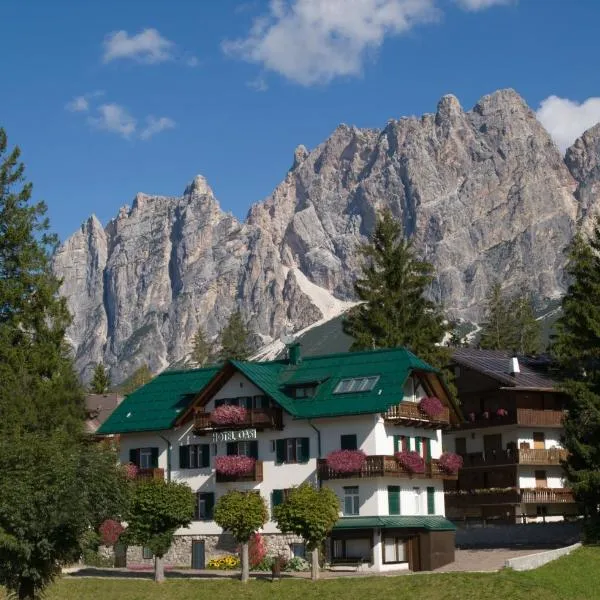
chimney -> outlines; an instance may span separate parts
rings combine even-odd
[[[514,355],[510,360],[510,365],[509,374],[514,377],[516,377],[516,375],[520,373],[520,368],[518,358]]]
[[[296,365],[300,364],[302,359],[301,356],[301,345],[297,342],[288,345],[288,353],[289,363],[292,365]]]

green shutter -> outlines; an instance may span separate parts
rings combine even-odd
[[[200,462],[199,466],[202,468],[209,467],[210,465],[210,444],[204,444],[200,446],[201,451]]]
[[[151,450],[151,467],[154,468],[158,468],[158,458],[159,452],[157,447],[152,447]]]
[[[276,451],[276,463],[280,464],[285,462],[285,447],[286,439],[279,439],[275,441]]]
[[[135,449],[130,449],[129,454],[129,462],[137,466],[139,466],[139,449],[133,448]]]
[[[259,441],[255,440],[250,442],[250,457],[255,458],[253,459],[258,460],[258,442]]]
[[[185,469],[190,467],[189,462],[189,447],[184,445],[179,445],[179,465],[180,469]]]
[[[275,489],[272,491],[271,500],[271,504],[272,508],[274,508],[282,503],[284,499],[284,493],[282,489]]]
[[[435,513],[435,488],[433,487],[427,487],[427,510],[429,515],[434,515]]]
[[[346,435],[341,435],[340,439],[341,443],[340,445],[342,450],[357,450],[357,438],[356,434],[348,434]]]
[[[215,501],[215,496],[214,492],[210,492],[205,494],[206,519],[207,520],[213,520],[213,512]]]
[[[393,438],[393,451],[394,453],[399,452],[402,450],[401,444],[401,440],[402,436],[398,435],[394,435]]]
[[[238,447],[236,442],[228,442],[226,446],[226,454],[229,455],[237,455],[238,453]]]
[[[300,438],[300,454],[298,457],[298,462],[303,463],[308,462],[310,456],[309,449],[309,438]]]
[[[415,451],[420,454],[421,454],[422,445],[422,441],[421,437],[416,437],[415,440]]]
[[[389,515],[400,515],[400,486],[388,486],[388,509]]]

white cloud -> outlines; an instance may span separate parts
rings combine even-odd
[[[113,32],[107,35],[103,43],[104,49],[103,62],[107,63],[113,60],[126,58],[134,60],[141,63],[152,64],[168,61],[173,59],[173,51],[175,46],[173,42],[161,36],[157,30],[153,28],[148,28],[137,34],[130,37],[128,33],[124,30]]]
[[[189,56],[185,58],[185,64],[188,66],[193,68],[199,65],[200,63],[199,59],[195,56]]]
[[[582,133],[600,121],[600,97],[591,97],[581,103],[552,95],[542,101],[536,114],[538,119],[550,134],[563,153]]]
[[[71,112],[87,112],[89,109],[89,102],[85,96],[76,96],[70,101],[66,104],[65,109]]]
[[[376,51],[383,44],[385,37],[405,33],[418,24],[433,21],[440,15],[433,0],[271,0],[269,14],[255,20],[247,38],[223,42],[223,49],[226,53],[239,56],[249,62],[257,63],[290,79],[303,85],[326,83],[339,76],[354,76],[359,74],[369,51]]]
[[[137,125],[136,119],[123,107],[114,103],[108,104],[104,104],[98,107],[99,117],[90,117],[89,121],[94,127],[117,134],[128,140],[135,133]]]
[[[146,119],[146,127],[140,132],[139,137],[143,140],[147,140],[156,134],[168,129],[173,129],[176,125],[175,121],[167,117],[156,118],[153,116],[148,116]]]
[[[472,11],[477,11],[487,9],[494,6],[513,4],[518,0],[454,0],[458,5],[465,10]]]

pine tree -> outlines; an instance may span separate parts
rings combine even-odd
[[[207,363],[211,361],[212,353],[212,345],[207,338],[203,328],[200,325],[194,337],[191,358],[199,367],[203,367]]]
[[[152,373],[148,365],[145,363],[137,369],[122,383],[118,386],[117,391],[126,395],[130,394],[150,381],[153,377]]]
[[[516,296],[511,303],[511,313],[514,315],[512,324],[514,341],[512,346],[520,355],[528,355],[537,354],[541,349],[541,327],[540,323],[535,316],[533,302],[529,295],[524,294]]]
[[[567,272],[571,279],[571,283],[562,302],[562,315],[557,322],[552,350],[564,377],[562,388],[568,396],[568,411],[564,421],[564,434],[563,443],[569,453],[565,466],[567,480],[576,497],[583,505],[587,518],[586,537],[588,541],[600,541],[600,400],[600,222],[598,222],[589,241],[580,235],[576,236],[569,248]]]
[[[249,332],[244,322],[240,311],[238,310],[231,314],[227,324],[223,329],[220,334],[219,340],[221,349],[219,355],[221,360],[231,359],[238,360],[243,360],[247,359],[251,352],[249,341]]]
[[[90,384],[90,392],[96,394],[102,394],[106,393],[109,389],[111,384],[110,375],[102,363],[96,365],[91,383]]]
[[[436,366],[443,367],[447,365],[449,357],[448,348],[439,345],[451,327],[445,320],[438,306],[424,296],[433,279],[432,265],[418,259],[410,241],[403,238],[401,225],[397,222],[390,211],[386,210],[378,220],[370,242],[361,246],[359,251],[365,259],[361,275],[354,285],[356,295],[362,303],[349,312],[343,323],[344,331],[355,339],[351,349],[356,350],[404,346],[423,359]]]

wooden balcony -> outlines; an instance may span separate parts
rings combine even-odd
[[[505,450],[499,450],[476,453],[463,454],[463,469],[478,468],[513,465],[519,464],[524,465],[560,465],[562,460],[565,460],[567,456],[567,451],[561,448],[552,448],[550,449],[535,449]]]
[[[571,503],[575,502],[572,491],[566,488],[533,488],[519,490],[515,489],[503,490],[474,490],[470,492],[446,492],[445,497],[446,508],[469,508],[478,506],[493,505],[514,505],[522,503],[544,504],[553,503]]]
[[[214,423],[210,420],[210,413],[204,412],[198,412],[195,414],[194,431],[197,435],[203,435],[215,431],[242,429],[250,428],[261,429],[283,429],[283,420],[281,408],[275,407],[270,408],[247,409],[247,417],[242,423],[218,425]]]
[[[508,410],[506,415],[501,415],[488,411],[480,413],[467,413],[465,416],[467,420],[454,429],[460,429],[460,430],[509,425],[515,425],[527,427],[552,427],[561,428],[564,415],[564,411],[558,410],[547,410],[524,408],[518,408],[515,410]]]
[[[243,475],[239,475],[231,476],[216,472],[216,480],[218,483],[233,482],[256,482],[258,483],[263,481],[263,462],[257,459],[251,472]]]
[[[138,469],[136,476],[136,480],[154,480],[152,479],[160,480],[164,480],[164,469],[160,468],[150,468],[146,469]]]
[[[431,417],[424,412],[420,410],[418,404],[413,402],[403,402],[399,404],[391,407],[383,415],[386,421],[395,424],[406,426],[429,428],[436,429],[449,426],[450,420],[450,415],[448,407],[444,407],[442,412],[434,418]]]
[[[521,501],[524,503],[533,503],[537,504],[552,503],[574,503],[575,501],[572,491],[566,488],[533,488],[521,490]]]
[[[454,474],[450,474],[440,468],[437,459],[435,459],[425,465],[425,473],[419,474],[413,474],[406,470],[398,461],[395,456],[387,455],[373,455],[367,457],[364,465],[360,471],[350,473],[335,471],[328,466],[326,459],[319,459],[317,467],[318,477],[322,480],[366,478],[387,476],[414,479],[431,479],[456,480],[458,476]]]

